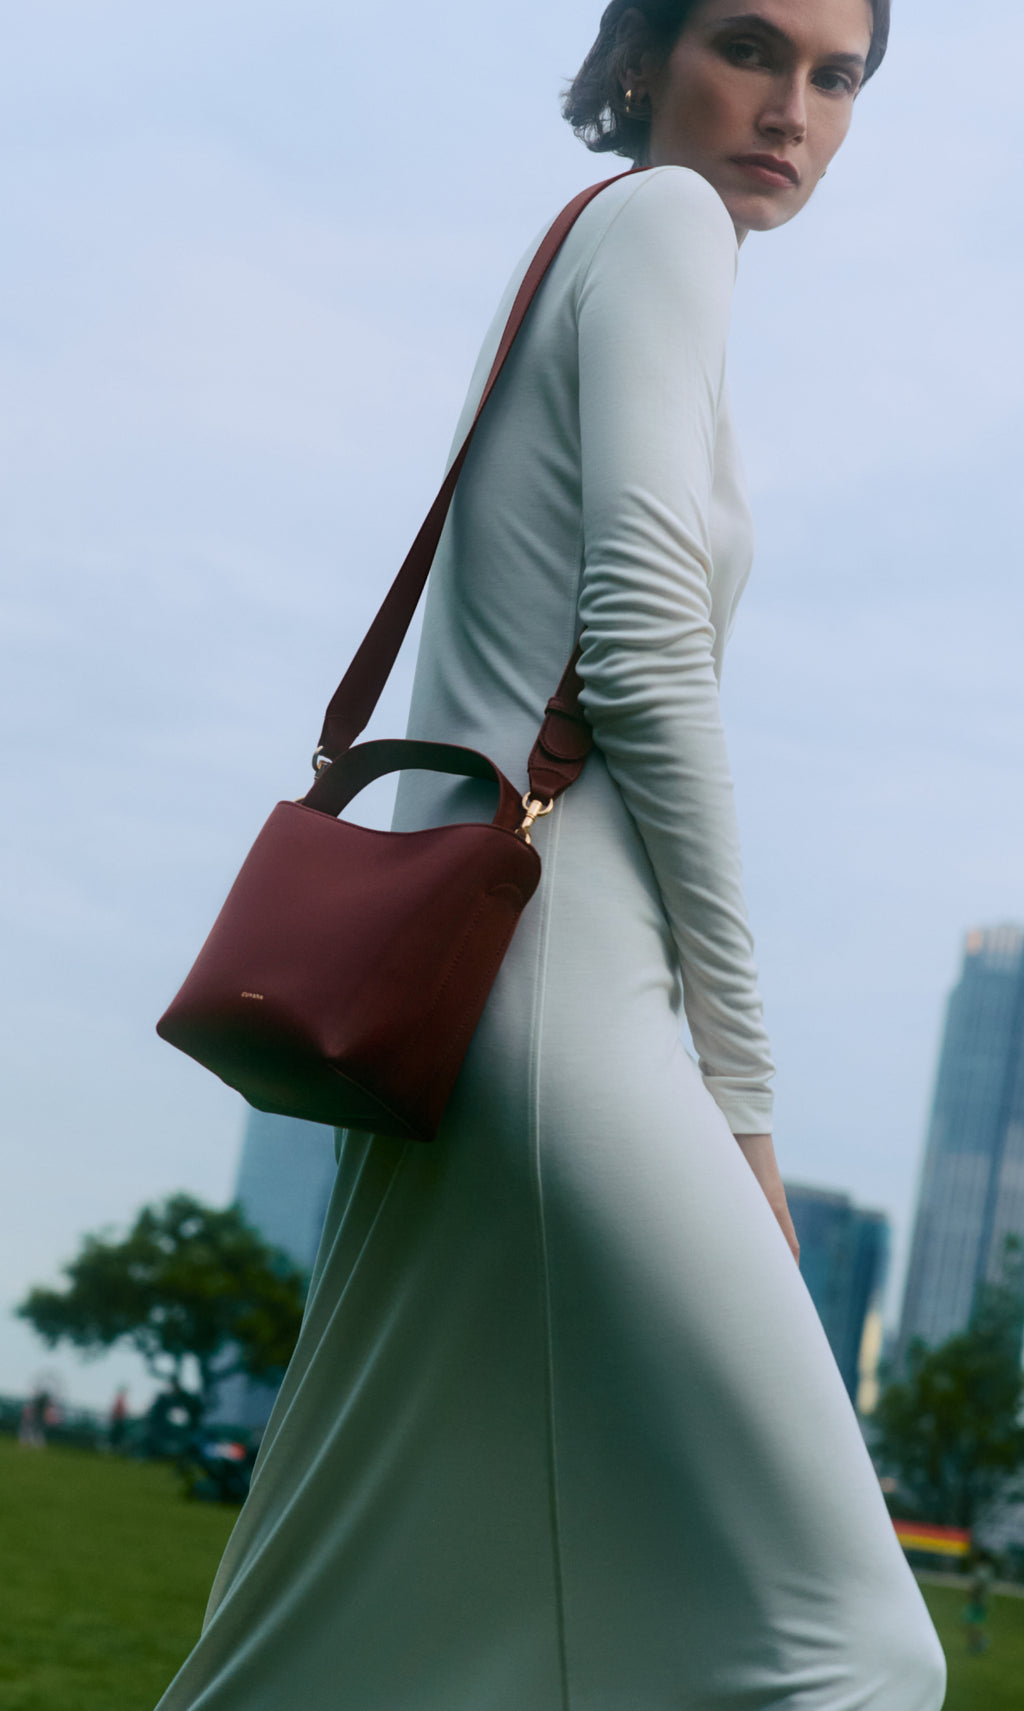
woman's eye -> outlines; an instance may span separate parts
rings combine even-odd
[[[747,39],[737,39],[726,44],[725,49],[726,56],[734,63],[741,66],[762,66],[766,61],[763,47],[758,42]]]
[[[817,86],[827,93],[842,94],[852,92],[855,86],[853,78],[847,73],[837,70],[826,69],[816,74],[815,81]]]

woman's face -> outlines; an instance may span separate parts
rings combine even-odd
[[[873,16],[869,0],[701,0],[690,15],[667,60],[658,64],[645,55],[633,88],[636,99],[648,94],[651,103],[650,164],[679,164],[696,170],[714,186],[731,214],[741,242],[748,230],[769,230],[790,220],[803,208],[848,131],[871,40]]]

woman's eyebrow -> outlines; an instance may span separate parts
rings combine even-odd
[[[749,13],[714,20],[712,27],[716,29],[727,27],[742,27],[756,29],[790,49],[795,45],[789,35],[777,25],[759,13]],[[848,65],[852,68],[863,70],[866,65],[865,57],[859,54],[844,52],[834,52],[826,56],[831,63]]]

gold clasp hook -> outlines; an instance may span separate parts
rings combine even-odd
[[[516,830],[516,836],[522,838],[525,843],[532,844],[530,833],[532,826],[537,819],[545,816],[553,810],[554,800],[550,799],[545,802],[533,797],[528,792],[523,795],[521,802],[526,814],[522,823]]]

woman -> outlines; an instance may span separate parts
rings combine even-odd
[[[788,221],[804,206],[846,134],[858,90],[884,54],[888,0],[780,0],[661,0],[630,8],[613,0],[565,108],[592,148],[616,149],[652,170],[619,178],[582,215],[543,285],[474,441],[431,579],[409,733],[478,747],[520,780],[543,709],[582,630],[582,700],[596,743],[580,780],[535,829],[545,872],[498,978],[434,1147],[339,1135],[340,1168],[298,1347],[265,1437],[256,1479],[217,1578],[202,1640],[162,1703],[162,1711],[742,1711],[939,1711],[946,1681],[941,1649],[888,1518],[853,1412],[804,1283],[770,1135],[772,1061],[762,1023],[718,700],[722,651],[751,562],[750,529],[722,372],[738,242]],[[400,829],[491,815],[484,787],[407,775],[395,815]],[[468,426],[519,276],[486,339],[457,440]],[[683,1006],[700,1056],[696,1064],[678,1040]]]

